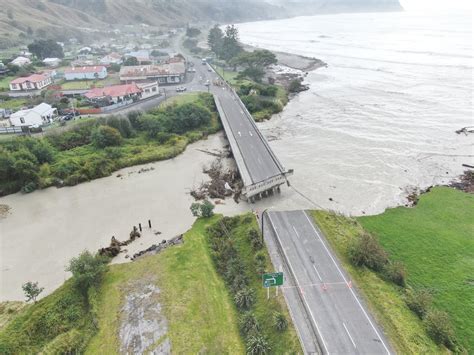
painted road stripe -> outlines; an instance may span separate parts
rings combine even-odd
[[[317,274],[319,279],[320,279],[321,282],[322,280],[322,279],[319,272],[318,271],[315,265],[313,263],[313,268],[314,268]]]
[[[355,349],[356,347],[356,345],[353,339],[346,326],[344,322],[342,323],[344,328],[352,343],[354,347]]]

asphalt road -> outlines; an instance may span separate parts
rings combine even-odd
[[[369,314],[354,287],[329,247],[321,231],[311,220],[304,210],[290,212],[269,212],[265,215],[266,233],[272,234],[277,245],[279,253],[283,252],[282,258],[286,264],[291,277],[285,277],[284,294],[293,294],[296,288],[301,294],[299,302],[306,308],[307,318],[294,319],[305,349],[314,349],[314,343],[304,337],[310,327],[314,329],[319,341],[319,346],[324,354],[390,354],[392,351],[381,330]],[[301,305],[291,304],[297,300],[294,296],[289,305],[290,309],[298,309]],[[275,252],[271,247],[269,252]]]

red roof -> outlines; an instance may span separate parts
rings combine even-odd
[[[47,75],[41,74],[34,74],[27,77],[21,77],[17,78],[12,81],[11,80],[11,84],[21,84],[26,82],[30,82],[35,83],[46,80],[48,77]]]
[[[94,73],[104,71],[102,70],[106,68],[107,67],[100,65],[96,66],[85,66],[68,68],[64,70],[64,73]]]
[[[88,91],[84,96],[90,99],[110,96],[111,97],[116,97],[130,95],[140,93],[143,91],[134,83],[133,84],[115,85],[107,87],[101,88],[95,88]]]

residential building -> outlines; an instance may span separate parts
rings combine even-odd
[[[136,85],[138,84],[132,83],[133,84],[114,85],[102,88],[95,88],[88,91],[84,96],[91,101],[99,101],[103,102],[106,101],[110,104],[114,103],[118,103],[128,99],[133,99],[135,100],[141,98],[142,89]]]
[[[11,62],[11,64],[22,67],[23,66],[31,64],[31,60],[28,58],[21,56],[20,56],[16,58]]]
[[[147,62],[151,62],[150,54],[148,50],[139,50],[137,51],[132,51],[128,53],[125,54],[125,58],[134,57],[138,60],[139,64],[141,64]]]
[[[122,64],[122,56],[119,54],[115,52],[113,52],[105,56],[100,59],[100,63],[101,65]]]
[[[65,80],[69,81],[72,80],[90,80],[103,79],[107,77],[107,70],[105,66],[99,65],[101,66],[91,66],[75,67],[69,68],[64,71],[65,76]]]
[[[18,111],[10,115],[10,122],[12,126],[20,126],[38,127],[52,122],[54,117],[57,115],[57,110],[51,106],[45,103],[42,103],[31,109]]]
[[[43,62],[46,66],[53,67],[57,67],[61,63],[61,59],[57,58],[45,58],[43,61]]]
[[[144,99],[154,96],[156,96],[160,94],[159,89],[159,85],[157,81],[152,81],[150,82],[144,82],[136,83],[136,84],[142,91],[141,98]]]
[[[21,91],[36,90],[40,90],[50,85],[52,82],[51,76],[47,74],[33,74],[27,77],[20,77],[15,79],[10,82],[10,91]]]
[[[185,61],[181,61],[179,62],[173,62],[156,65],[126,66],[122,67],[120,71],[120,80],[124,82],[156,81],[161,85],[164,84],[175,84],[183,82],[185,78],[186,70]]]

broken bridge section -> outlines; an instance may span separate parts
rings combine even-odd
[[[253,118],[231,86],[225,85],[214,90],[214,98],[219,114],[244,185],[242,194],[248,201],[252,202],[280,190],[280,186],[285,183],[289,184],[287,177],[293,174],[293,169],[286,170],[270,147],[265,138],[259,130]]]

